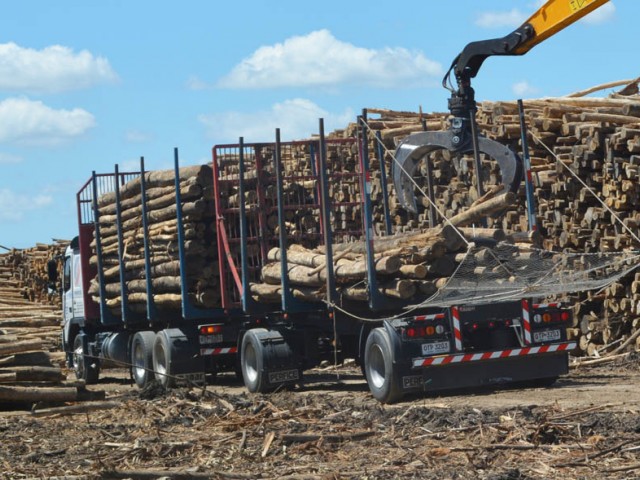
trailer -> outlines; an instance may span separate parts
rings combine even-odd
[[[180,384],[209,382],[218,372],[236,372],[250,392],[264,392],[304,383],[304,372],[327,361],[335,365],[350,357],[360,365],[373,396],[381,402],[395,402],[408,393],[518,382],[549,384],[568,371],[568,354],[576,345],[566,339],[566,326],[571,323],[571,311],[558,304],[541,304],[527,298],[494,303],[447,305],[413,304],[381,295],[375,272],[375,242],[391,233],[387,204],[383,205],[384,221],[374,222],[371,200],[371,176],[367,138],[327,139],[321,120],[319,138],[300,142],[282,142],[278,130],[274,143],[215,145],[211,167],[214,196],[215,237],[212,246],[217,252],[216,268],[220,302],[213,309],[195,305],[187,288],[191,268],[187,256],[179,160],[175,150],[173,202],[177,232],[177,254],[180,282],[179,304],[167,309],[158,306],[149,225],[149,201],[145,193],[148,176],[141,158],[140,172],[130,173],[93,174],[77,194],[79,233],[65,255],[63,282],[64,321],[62,342],[70,368],[87,383],[97,382],[102,362],[128,367],[136,384],[142,388],[155,381],[168,388]],[[285,274],[266,301],[257,301],[254,289],[274,247],[279,252],[280,272],[288,272],[287,253],[294,244],[322,250],[325,254],[323,299],[311,298]],[[140,224],[136,234],[144,240],[144,301],[133,304],[127,267],[127,224],[122,217],[121,189],[131,182],[139,182]],[[366,301],[350,300],[339,296],[334,269],[343,253],[333,249],[350,244],[362,245],[366,260]],[[102,223],[97,199],[106,194],[115,196],[115,225]],[[104,228],[116,229],[117,265],[105,265]],[[107,303],[105,271],[117,269],[118,308]],[[337,193],[347,184],[353,195],[343,198]],[[384,156],[378,152],[378,168],[385,172]],[[339,217],[338,212],[350,212],[349,222]],[[339,163],[351,168],[332,169]],[[305,185],[297,190],[283,186]],[[389,200],[385,189],[383,203]]]

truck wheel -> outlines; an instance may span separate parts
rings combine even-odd
[[[162,386],[167,389],[175,387],[176,379],[174,375],[172,363],[172,344],[171,339],[165,330],[161,330],[156,336],[153,348],[152,359],[155,376]]]
[[[375,328],[368,336],[365,348],[364,363],[364,368],[367,381],[372,395],[378,400],[383,403],[392,403],[399,400],[402,396],[402,393],[398,387],[393,366],[393,352],[389,335],[384,328]]]
[[[99,359],[95,358],[91,358],[85,350],[85,334],[77,334],[74,340],[74,344],[72,362],[74,371],[77,379],[85,381],[88,384],[94,384],[98,382],[99,374]]]
[[[154,379],[153,362],[153,351],[156,334],[152,331],[142,331],[135,334],[132,341],[130,361],[131,365],[131,375],[138,387],[143,388]]]
[[[266,334],[268,330],[261,328],[255,328],[246,332],[242,340],[241,353],[241,371],[245,386],[251,393],[263,393],[269,390],[264,373],[264,369],[265,349],[259,337],[260,334]]]

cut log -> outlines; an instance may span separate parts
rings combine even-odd
[[[449,223],[455,226],[464,226],[480,222],[484,218],[492,214],[512,205],[516,199],[516,195],[512,192],[506,192],[482,203],[470,208],[463,212],[450,218]]]
[[[79,397],[77,388],[69,387],[27,387],[0,385],[0,402],[67,402],[76,401]]]

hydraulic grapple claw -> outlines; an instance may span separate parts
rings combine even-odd
[[[395,154],[395,161],[392,166],[392,175],[396,193],[401,204],[409,211],[417,213],[416,199],[414,195],[414,184],[412,180],[417,166],[424,157],[436,150],[447,150],[460,153],[473,153],[473,143],[470,137],[453,130],[438,132],[422,132],[409,135],[397,148]],[[521,182],[523,169],[520,157],[504,145],[479,135],[478,140],[478,151],[486,154],[498,162],[502,177],[503,191],[517,192]]]

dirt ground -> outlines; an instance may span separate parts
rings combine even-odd
[[[204,389],[186,388],[165,392],[159,387],[139,391],[121,371],[105,371],[100,384],[89,388],[106,391],[107,402],[98,410],[68,415],[39,416],[26,412],[0,412],[0,479],[52,478],[79,479],[219,478],[224,479],[274,478],[295,479],[393,479],[397,478],[514,480],[519,479],[640,479],[640,357],[634,356],[610,365],[574,369],[551,388],[509,388],[455,392],[443,395],[411,397],[396,405],[382,405],[373,400],[356,367],[310,371],[305,387],[266,395],[249,395],[233,376],[222,376]]]

